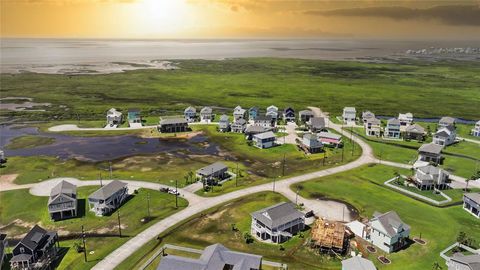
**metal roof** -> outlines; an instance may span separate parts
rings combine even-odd
[[[228,168],[224,163],[220,162],[216,162],[212,164],[204,167],[198,170],[197,169],[197,173],[204,175],[208,175],[224,170],[228,170]]]

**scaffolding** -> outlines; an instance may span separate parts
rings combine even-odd
[[[312,240],[311,242],[314,247],[318,248],[322,251],[327,252],[333,251],[335,253],[342,253],[342,254],[346,251],[348,240],[347,233],[345,225],[339,222],[330,222],[326,220],[322,219],[318,219],[315,223],[312,229]]]

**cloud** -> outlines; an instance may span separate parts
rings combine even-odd
[[[330,16],[368,17],[376,17],[387,18],[395,20],[437,20],[445,24],[463,26],[480,26],[480,5],[444,5],[424,9],[420,9],[404,7],[378,7],[356,8],[349,8],[329,10],[312,10],[306,11],[303,13],[307,15]]]

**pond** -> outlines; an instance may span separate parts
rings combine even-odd
[[[37,128],[32,127],[9,125],[0,125],[0,149],[4,150],[6,156],[37,156],[41,155],[57,157],[64,160],[73,158],[79,160],[96,162],[113,160],[130,156],[139,155],[161,153],[171,153],[175,155],[187,151],[191,154],[198,155],[218,155],[220,150],[218,146],[209,142],[207,137],[202,135],[196,135],[190,139],[166,140],[155,138],[143,138],[133,135],[90,137],[83,137],[41,132]],[[56,139],[54,143],[31,148],[13,149],[6,149],[5,146],[14,138],[26,135],[30,135],[47,137]]]

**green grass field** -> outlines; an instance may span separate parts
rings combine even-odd
[[[55,222],[49,219],[47,207],[48,197],[39,197],[28,194],[28,190],[21,190],[0,192],[0,216],[2,231],[8,233],[9,237],[16,237],[28,231],[34,224],[38,224],[44,228],[57,231],[61,236],[66,234],[77,235],[81,232],[81,225],[85,226],[86,233],[97,233],[103,236],[87,237],[87,250],[94,253],[88,255],[89,259],[87,263],[83,263],[83,254],[79,254],[72,246],[80,241],[75,236],[73,240],[61,241],[61,246],[69,250],[60,265],[59,269],[89,269],[98,261],[129,239],[156,222],[184,208],[189,204],[186,200],[179,198],[179,209],[175,208],[175,196],[157,191],[140,189],[138,193],[132,196],[120,209],[123,238],[118,237],[118,221],[116,212],[110,216],[100,217],[89,211],[85,198],[99,187],[78,187],[79,209],[79,217]],[[150,198],[150,211],[151,221],[144,223],[140,219],[147,217],[147,193]]]
[[[358,111],[374,109],[377,115],[396,115],[402,111],[411,111],[416,117],[437,117],[448,115],[475,120],[480,119],[480,112],[470,109],[476,107],[480,101],[480,65],[476,62],[451,62],[429,63],[415,62],[390,64],[290,59],[258,58],[219,60],[175,60],[176,65],[181,68],[174,70],[140,70],[117,74],[72,76],[66,75],[30,74],[0,74],[1,84],[0,89],[4,96],[21,96],[32,97],[37,102],[49,102],[53,104],[46,112],[2,112],[3,116],[13,116],[41,120],[103,120],[107,109],[114,107],[124,111],[132,107],[141,108],[145,117],[181,113],[187,105],[202,106],[209,105],[229,108],[228,112],[240,103],[244,107],[258,106],[264,109],[271,104],[276,104],[280,108],[293,105],[298,111],[308,106],[318,106],[334,115],[338,115],[344,106],[355,106]]]
[[[392,262],[390,266],[380,266],[372,255],[370,259],[375,262],[379,269],[404,269],[407,264],[409,269],[417,270],[431,269],[434,262],[444,265],[444,261],[439,255],[440,251],[456,241],[456,237],[460,231],[465,231],[471,238],[480,239],[480,223],[472,216],[463,210],[461,206],[453,206],[445,208],[438,208],[408,197],[381,185],[384,181],[392,177],[394,172],[407,173],[406,171],[381,165],[370,165],[346,172],[333,175],[300,184],[300,195],[310,198],[330,198],[342,200],[351,204],[360,211],[361,216],[370,218],[374,211],[384,212],[394,210],[398,213],[402,220],[411,226],[411,232],[410,237],[417,237],[421,234],[428,244],[424,246],[414,244],[405,250],[388,255]],[[291,190],[296,190],[297,185],[293,185]],[[457,194],[455,198],[457,199],[461,196]]]
[[[56,139],[47,137],[31,135],[25,135],[23,136],[17,137],[11,140],[4,148],[9,149],[32,148],[40,146],[47,145],[51,144],[55,142],[55,140]]]

